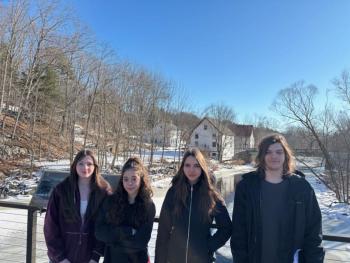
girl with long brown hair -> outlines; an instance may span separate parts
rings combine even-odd
[[[51,263],[96,263],[103,254],[103,243],[99,242],[95,239],[94,232],[95,219],[99,208],[110,189],[109,185],[100,174],[98,164],[94,155],[91,150],[82,150],[77,153],[71,166],[70,175],[55,187],[51,195],[48,203],[44,226],[44,235],[48,250],[48,255]]]
[[[211,262],[215,261],[214,256],[214,252],[219,248],[224,245],[231,235],[231,221],[223,199],[216,190],[213,184],[213,179],[209,174],[206,161],[203,155],[198,149],[194,148],[185,152],[179,169],[172,181],[172,185],[167,193],[161,209],[156,246],[155,263],[196,263]],[[212,235],[211,226],[214,220],[218,230]]]
[[[95,233],[97,239],[105,243],[106,246],[104,256],[104,263],[110,263],[114,262],[123,263],[147,263],[149,260],[147,246],[150,239],[152,230],[155,213],[155,206],[151,198],[152,192],[147,171],[139,158],[132,157],[127,160],[122,169],[121,177],[118,184],[116,191],[113,195],[108,197],[104,203],[97,220]]]

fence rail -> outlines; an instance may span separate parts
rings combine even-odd
[[[0,258],[0,261],[5,260],[8,262],[19,262],[32,263],[47,262],[46,247],[42,231],[44,218],[43,214],[46,210],[31,205],[16,203],[11,203],[0,201],[0,257],[3,256],[6,258]],[[347,249],[339,249],[336,245],[326,246],[326,251],[330,252],[326,262],[349,262],[350,256],[350,251]],[[347,243],[350,244],[350,236],[325,234],[322,241],[333,242]],[[340,250],[348,253],[347,259],[345,260],[333,258],[332,253],[333,251],[335,256]],[[155,217],[155,222],[159,223],[159,218]],[[211,227],[216,228],[215,223]],[[6,243],[6,240],[12,239]]]

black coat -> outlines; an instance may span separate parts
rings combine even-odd
[[[215,211],[212,215],[210,219],[202,218],[202,214],[199,210],[199,202],[200,198],[198,186],[199,182],[193,188],[191,212],[189,211],[191,199],[191,195],[189,192],[188,205],[188,209],[183,209],[183,214],[180,219],[174,215],[174,187],[170,188],[167,193],[161,209],[156,245],[155,258],[155,263],[206,263],[214,261],[213,254],[217,249],[224,245],[229,238],[231,233],[231,221],[225,205],[220,202],[216,203]],[[211,225],[214,219],[218,229],[215,234],[211,234]],[[187,240],[188,242],[188,250],[187,247]]]
[[[136,205],[128,205],[125,212],[126,214],[126,220],[119,225],[112,224],[106,219],[107,212],[112,208],[113,197],[108,197],[105,201],[97,217],[95,229],[95,234],[97,239],[105,243],[104,263],[114,263],[112,262],[125,263],[133,262],[138,263],[146,263],[148,260],[148,255],[147,246],[150,239],[156,210],[153,202],[151,201],[145,204],[147,213],[145,221],[141,226],[137,227],[134,222],[132,215],[135,214]],[[139,202],[138,197],[137,197],[135,202]],[[132,229],[137,231],[133,234]]]
[[[297,249],[302,249],[299,258],[299,262],[321,263],[324,259],[324,251],[321,246],[322,238],[322,225],[321,214],[315,194],[309,183],[297,175],[293,174],[286,177],[288,184],[286,207],[287,212],[283,217],[282,226],[280,234],[280,243],[278,249],[279,263],[292,263],[294,254]],[[261,255],[261,235],[260,200],[261,181],[263,176],[256,172],[252,172],[247,174],[243,175],[243,180],[238,183],[236,187],[232,223],[231,249],[235,263],[259,263]]]

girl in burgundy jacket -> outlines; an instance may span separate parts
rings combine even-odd
[[[103,201],[106,194],[110,190],[110,186],[102,177],[99,172],[98,165],[92,152],[88,150],[81,150],[76,156],[71,166],[71,171],[69,176],[55,187],[50,197],[45,218],[44,230],[44,234],[48,250],[48,256],[51,263],[94,263],[98,262],[100,257],[103,253],[103,244],[98,242],[94,236],[94,230],[95,218],[98,210]]]

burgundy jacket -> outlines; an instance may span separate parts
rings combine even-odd
[[[74,202],[75,208],[74,220],[68,220],[64,218],[63,213],[64,208],[63,203],[63,198],[69,185],[69,178],[66,178],[65,180],[56,186],[51,195],[48,203],[44,227],[44,234],[48,251],[48,256],[51,262],[57,263],[66,258],[72,263],[87,263],[92,259],[98,262],[101,255],[103,255],[104,246],[102,242],[96,240],[94,233],[95,220],[97,211],[92,211],[91,205],[94,201],[97,205],[101,205],[106,194],[105,194],[104,190],[96,189],[91,192],[84,220],[84,224],[80,214],[80,196],[78,187],[76,187]]]

